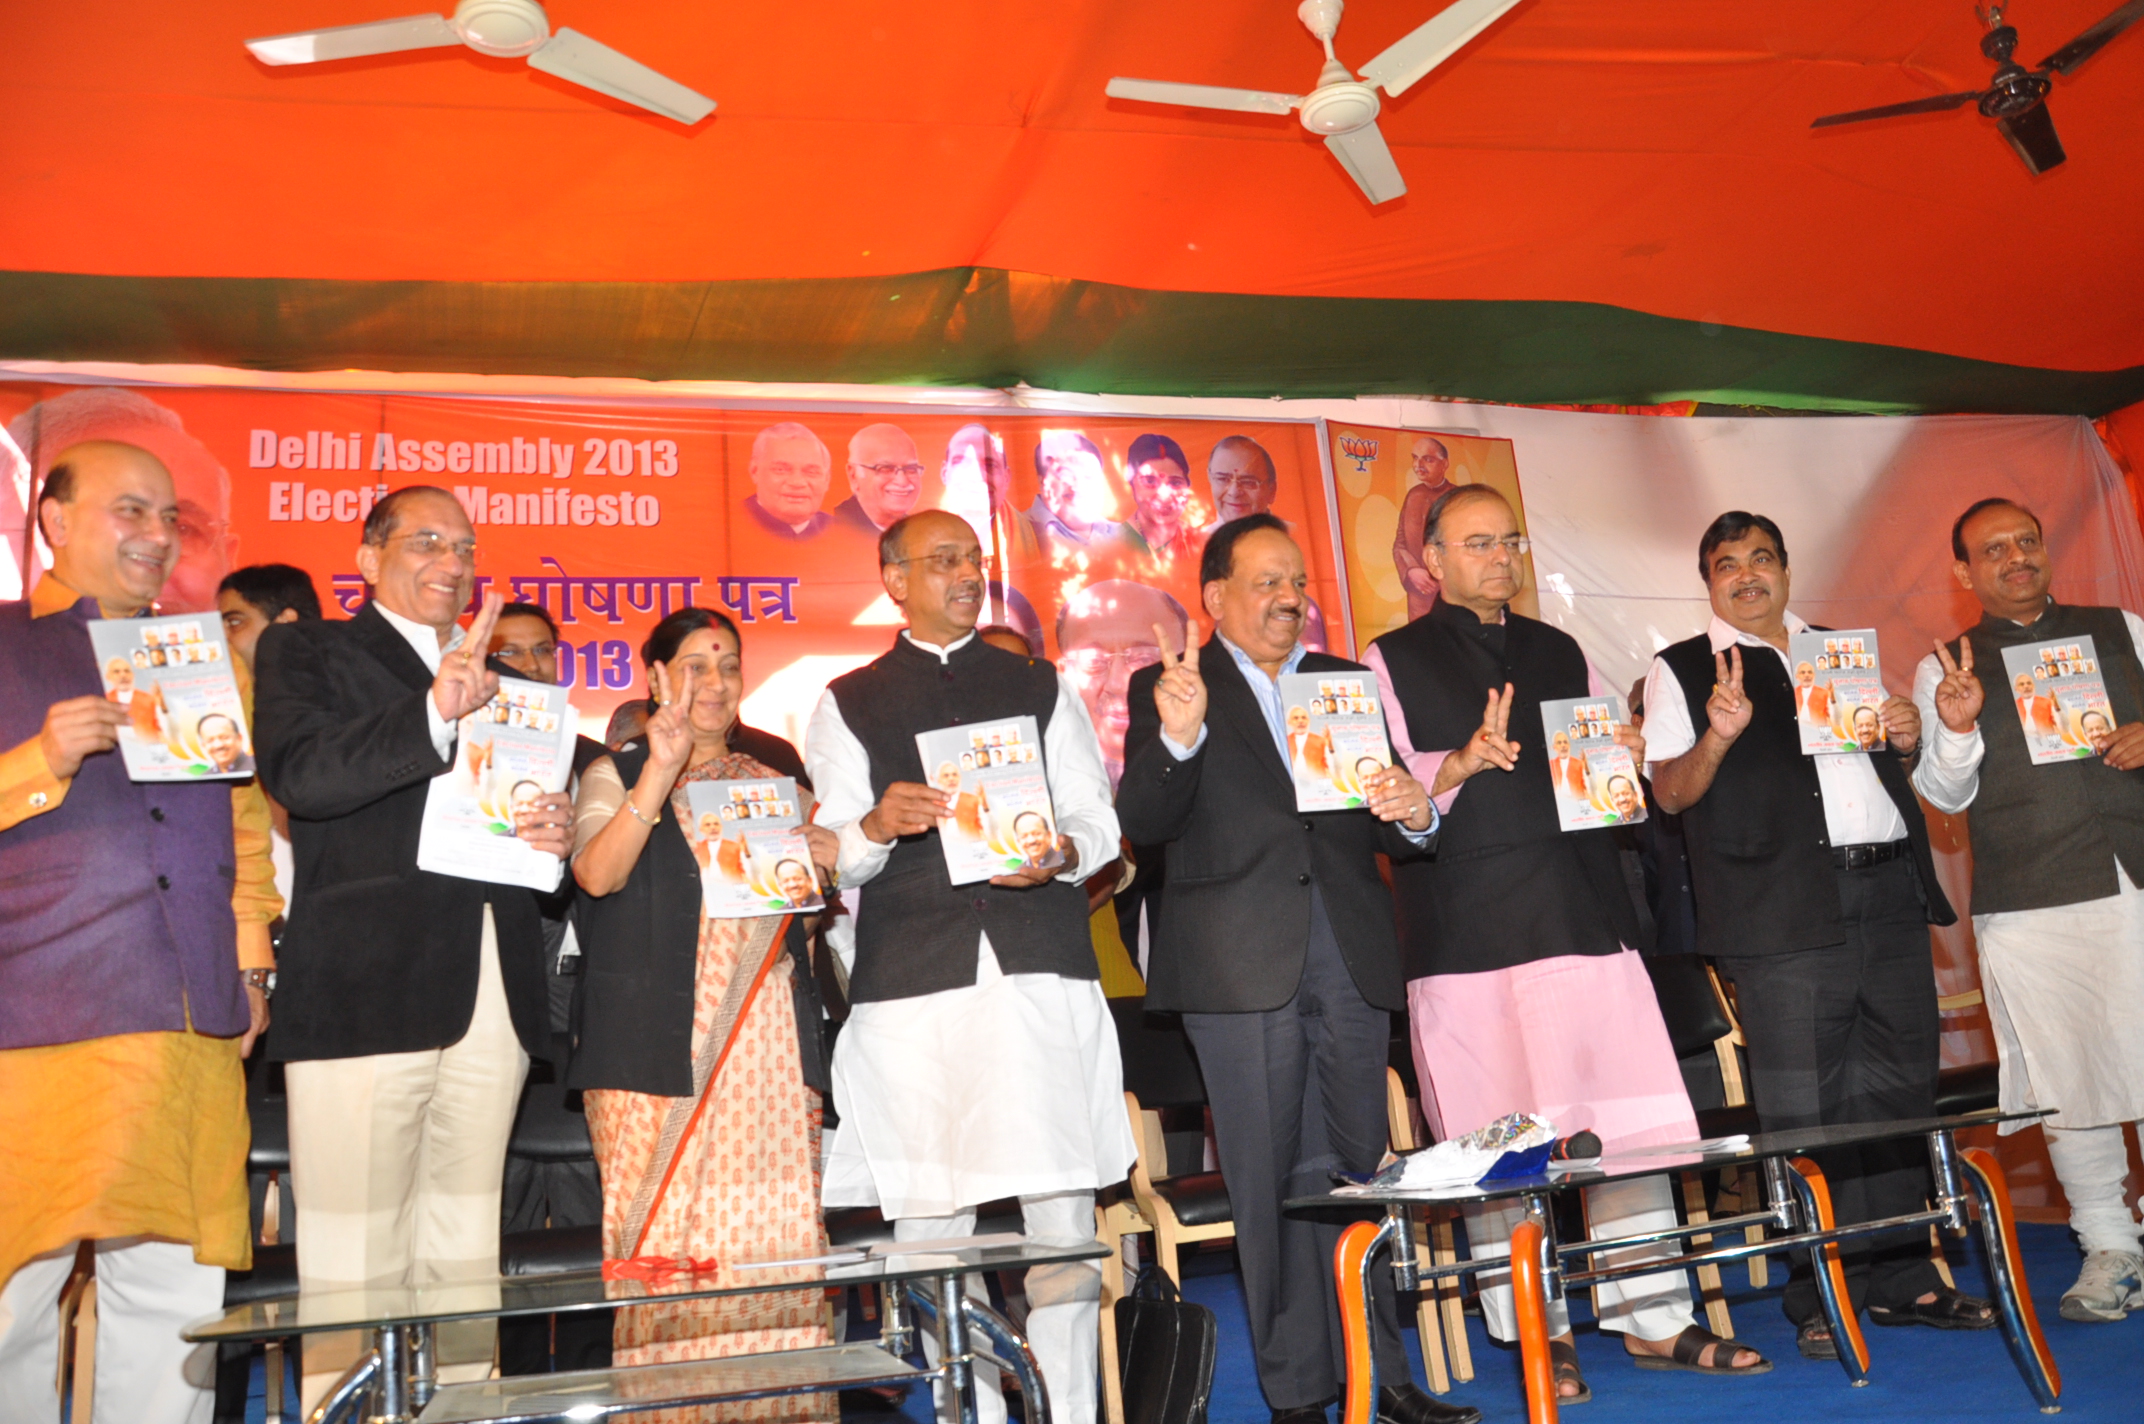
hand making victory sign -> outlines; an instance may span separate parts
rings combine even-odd
[[[1444,794],[1480,772],[1492,767],[1507,772],[1515,770],[1520,744],[1508,737],[1508,724],[1514,697],[1513,685],[1507,682],[1500,691],[1494,688],[1489,690],[1482,723],[1464,746],[1446,756],[1438,768],[1430,794],[1436,796]]]
[[[1942,640],[1935,641],[1935,651],[1944,675],[1933,693],[1939,719],[1950,731],[1963,734],[1973,730],[1985,701],[1984,687],[1973,671],[1973,653],[1970,641],[1961,639],[1960,656],[1954,660]]]
[[[1730,647],[1726,654],[1715,653],[1716,682],[1705,707],[1710,731],[1723,742],[1732,743],[1749,725],[1754,708],[1744,691],[1744,673],[1739,645]]]
[[[451,723],[487,704],[497,693],[499,677],[485,666],[484,656],[505,600],[497,590],[488,590],[460,648],[444,655],[430,692],[441,717]]]
[[[1164,734],[1180,748],[1189,749],[1196,743],[1208,705],[1207,689],[1199,671],[1199,648],[1187,638],[1182,654],[1171,653],[1169,639],[1162,625],[1156,623],[1153,627],[1161,654],[1163,671],[1156,684],[1155,699]]]

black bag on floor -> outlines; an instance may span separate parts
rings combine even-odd
[[[1115,1303],[1121,1386],[1126,1424],[1206,1424],[1217,1349],[1217,1319],[1209,1308],[1183,1301],[1171,1279],[1156,1265],[1146,1265],[1140,1271],[1130,1296]]]

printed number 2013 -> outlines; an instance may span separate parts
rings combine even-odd
[[[589,437],[583,442],[588,457],[582,472],[588,475],[630,476],[635,473],[667,478],[677,475],[679,467],[677,442],[669,439],[632,441],[622,438],[606,441],[598,437]]]
[[[574,644],[562,640],[557,646],[560,686],[575,686],[577,673],[583,688],[592,691],[603,689],[619,690],[631,687],[635,678],[630,645],[623,640],[610,640],[599,643]]]

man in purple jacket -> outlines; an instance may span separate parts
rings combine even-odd
[[[156,457],[133,445],[93,440],[63,450],[48,472],[36,509],[54,564],[29,601],[0,605],[0,1019],[0,1420],[57,1421],[58,1298],[83,1242],[93,1243],[99,1289],[95,1420],[148,1424],[206,1421],[212,1405],[213,1347],[187,1347],[179,1329],[221,1307],[225,1270],[251,1266],[245,1162],[249,1138],[239,1060],[267,1021],[268,925],[280,908],[268,859],[268,811],[255,784],[132,782],[115,747],[127,711],[103,697],[89,621],[147,614],[180,556],[179,505],[170,474]]]

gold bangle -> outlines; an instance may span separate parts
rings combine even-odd
[[[637,820],[651,830],[655,828],[657,822],[648,818],[628,797],[625,803],[626,808],[633,816]]]

